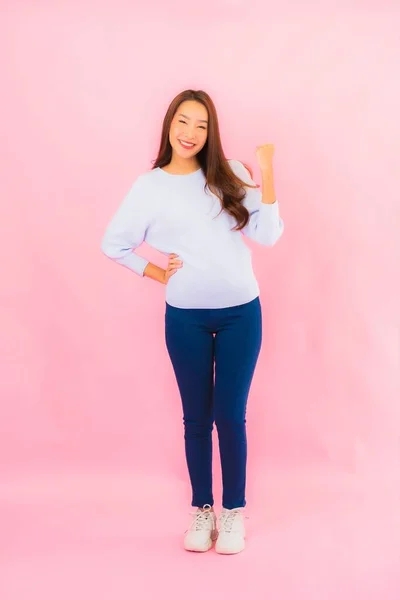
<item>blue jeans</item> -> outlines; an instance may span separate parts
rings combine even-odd
[[[201,507],[205,504],[214,505],[212,486],[212,432],[214,421],[217,427],[221,464],[223,491],[222,506],[231,509],[245,506],[246,464],[247,456],[246,421],[246,407],[248,395],[262,342],[262,318],[260,301],[258,297],[250,302],[238,306],[214,309],[182,309],[166,304],[165,323],[165,340],[176,378],[182,402],[186,459],[192,488],[192,506]]]

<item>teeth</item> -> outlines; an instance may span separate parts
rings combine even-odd
[[[195,145],[193,144],[187,143],[180,140],[181,144],[185,146],[192,147]]]

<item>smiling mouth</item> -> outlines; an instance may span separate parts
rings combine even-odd
[[[187,143],[180,140],[177,140],[180,142],[181,146],[185,148],[186,149],[192,149],[195,145],[196,144]]]

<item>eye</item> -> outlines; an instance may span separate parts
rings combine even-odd
[[[205,126],[201,126],[199,127],[205,130],[207,128]]]
[[[182,120],[179,120],[179,122],[186,124],[186,122]]]

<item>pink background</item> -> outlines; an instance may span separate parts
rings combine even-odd
[[[1,126],[1,218],[0,407],[0,599],[150,597],[201,598],[207,593],[237,598],[389,600],[400,598],[399,434],[400,430],[399,329],[400,6],[396,1],[269,1],[217,0],[192,4],[180,1],[135,3],[119,0],[17,2],[0,4]],[[276,188],[287,230],[273,250],[251,245],[263,303],[264,343],[249,402],[248,548],[237,557],[199,556],[181,551],[181,537],[188,523],[190,496],[184,459],[180,400],[164,343],[164,289],[153,281],[143,280],[105,258],[99,249],[105,227],[135,177],[155,159],[164,112],[175,94],[188,87],[207,90],[217,105],[225,154],[249,163],[260,183],[254,148],[269,141],[276,144]],[[163,266],[165,259],[144,245],[139,252]],[[215,453],[216,497],[220,506],[219,464]]]

